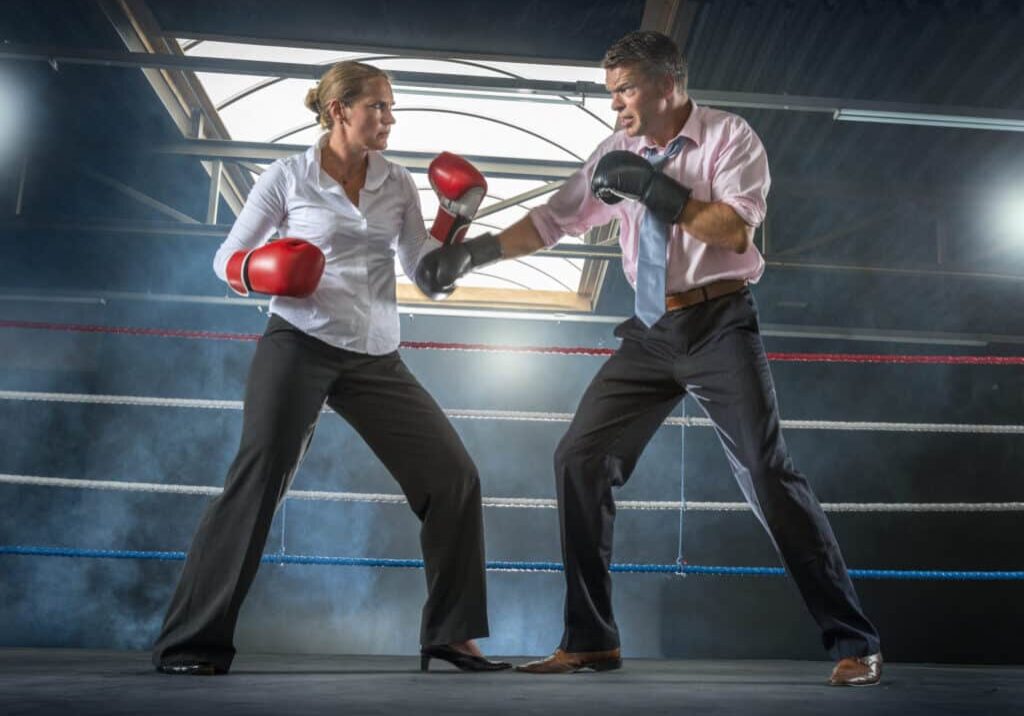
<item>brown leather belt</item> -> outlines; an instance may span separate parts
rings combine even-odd
[[[680,310],[742,290],[748,283],[744,280],[722,280],[683,292],[666,295],[666,311]]]

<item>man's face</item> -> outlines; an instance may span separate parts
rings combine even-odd
[[[611,107],[619,116],[619,128],[624,130],[630,137],[649,136],[655,132],[666,119],[672,87],[670,81],[648,78],[633,66],[623,65],[606,69],[606,86],[611,94]]]

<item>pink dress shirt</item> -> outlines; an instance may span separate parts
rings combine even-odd
[[[760,140],[743,118],[726,112],[700,107],[691,100],[692,112],[677,136],[686,137],[682,151],[665,165],[664,172],[692,190],[692,198],[707,202],[727,203],[750,226],[756,227],[764,220],[770,179],[766,153]],[[563,235],[581,235],[588,229],[619,218],[623,269],[628,280],[635,289],[639,232],[645,207],[637,201],[623,201],[610,206],[591,196],[590,183],[596,161],[611,150],[627,150],[641,155],[644,146],[654,146],[649,139],[642,137],[631,138],[619,130],[602,142],[585,163],[544,205],[532,209],[529,215],[546,246],[554,245]],[[668,243],[666,293],[680,292],[725,279],[743,279],[756,284],[764,270],[765,262],[757,248],[752,247],[742,254],[704,244],[675,224]]]

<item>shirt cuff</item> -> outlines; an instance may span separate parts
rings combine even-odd
[[[745,223],[752,227],[756,228],[763,222],[765,215],[765,208],[762,203],[752,200],[744,196],[735,196],[726,198],[720,199],[721,202],[731,207]]]
[[[569,233],[562,228],[556,219],[554,213],[549,206],[545,204],[531,209],[528,215],[545,246],[549,247],[557,243],[561,238]]]

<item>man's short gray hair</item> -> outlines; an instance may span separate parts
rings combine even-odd
[[[675,42],[669,36],[653,31],[633,31],[618,40],[607,50],[602,62],[602,67],[607,70],[625,65],[636,66],[646,77],[657,77],[668,75],[672,77],[678,89],[685,90],[687,81],[687,63]]]

